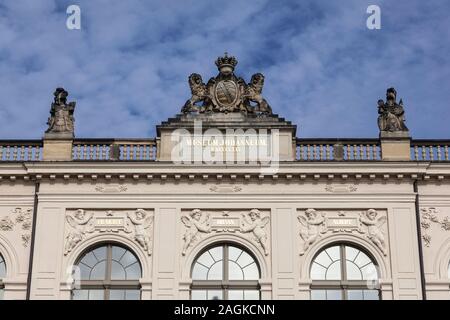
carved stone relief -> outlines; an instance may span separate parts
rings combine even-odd
[[[210,191],[218,193],[234,193],[242,191],[242,187],[238,186],[220,186],[214,185],[209,188]]]
[[[154,214],[143,209],[138,209],[130,211],[121,210],[115,211],[108,210],[108,211],[93,210],[87,211],[83,209],[78,209],[74,211],[68,211],[66,215],[67,229],[68,229],[66,237],[64,254],[66,255],[72,251],[78,244],[87,239],[92,235],[100,233],[122,233],[140,245],[148,255],[152,255],[153,227]]]
[[[381,215],[378,211],[371,209],[364,211],[348,211],[320,212],[311,208],[304,211],[305,212],[297,217],[300,223],[300,233],[301,242],[300,255],[304,255],[311,245],[315,243],[319,238],[328,236],[337,233],[349,233],[366,238],[375,244],[380,251],[386,256],[387,254],[387,247],[385,237],[387,232],[386,227],[387,216],[385,214]]]
[[[65,134],[73,137],[74,131],[74,113],[76,102],[67,102],[68,92],[62,88],[57,88],[54,93],[54,101],[51,106],[50,115],[48,122],[48,128],[45,134],[56,135],[56,136]]]
[[[386,94],[386,101],[381,100],[383,99],[378,100],[378,111],[379,115],[378,120],[378,125],[381,132],[404,132],[409,131],[405,124],[404,112],[404,108],[402,100],[397,103],[396,99],[397,93],[394,88],[388,88]]]
[[[263,97],[262,92],[264,84],[264,75],[260,73],[252,74],[250,83],[246,83],[243,78],[238,77],[234,74],[234,70],[238,62],[235,57],[229,56],[225,53],[224,57],[218,57],[215,63],[220,73],[215,77],[212,78],[205,84],[200,74],[194,73],[189,76],[189,85],[192,93],[191,98],[187,100],[181,111],[183,113],[220,113],[241,112],[245,114],[252,113],[259,115],[271,115],[272,111],[271,107]]]
[[[23,246],[26,247],[28,246],[31,238],[32,216],[32,208],[16,208],[12,210],[11,214],[1,219],[0,220],[0,231],[12,231],[16,229],[16,228],[23,231],[21,237]]]
[[[187,251],[198,241],[202,238],[212,234],[223,233],[240,233],[256,244],[261,248],[265,255],[269,255],[268,234],[268,225],[270,221],[269,216],[262,213],[257,209],[253,209],[247,212],[225,211],[220,212],[214,211],[203,212],[201,209],[195,209],[187,213],[184,213],[181,220],[185,227],[185,231],[183,237],[184,245],[183,243],[182,255],[186,255]]]
[[[422,234],[422,238],[426,247],[430,247],[431,243],[431,237],[430,233],[432,225],[435,224],[439,225],[443,230],[448,231],[450,230],[450,221],[448,216],[441,219],[437,216],[440,214],[439,209],[434,207],[425,207],[421,208],[420,207],[421,222]]]
[[[333,193],[349,193],[357,191],[357,187],[355,185],[351,184],[337,185],[333,185],[329,184],[325,186],[325,191]]]
[[[95,190],[98,192],[105,193],[119,193],[124,192],[128,190],[127,186],[120,184],[109,184],[103,185],[104,184],[95,186]]]

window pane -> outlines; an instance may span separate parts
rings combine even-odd
[[[348,290],[347,292],[348,300],[363,300],[363,290]]]
[[[89,292],[89,300],[104,300],[104,292],[103,290],[99,290],[95,289],[97,290],[88,290]]]
[[[111,279],[114,280],[125,280],[126,278],[126,274],[125,270],[122,265],[115,261],[112,261],[111,266]]]
[[[0,300],[3,300],[4,296],[4,289],[0,289]]]
[[[234,262],[233,261],[229,261],[228,265],[229,271],[228,269],[229,275],[229,279],[232,280],[244,280],[244,275],[242,270],[240,266]]]
[[[331,266],[327,269],[326,276],[326,280],[341,280],[341,269],[340,260],[339,260],[330,265]]]
[[[217,262],[209,269],[207,280],[222,280],[223,278],[223,271],[222,273],[223,267],[223,262],[221,261]]]
[[[110,300],[125,300],[125,290],[110,290]]]
[[[243,251],[243,250],[240,249],[235,247],[230,246],[229,248],[228,257],[229,255],[229,260],[234,261],[236,261],[239,257]]]
[[[219,261],[223,259],[223,248],[221,245],[220,247],[216,247],[209,250],[212,256],[215,261]]]
[[[102,290],[96,290],[98,289],[92,290],[82,289],[80,290],[73,290],[72,293],[72,299],[75,300],[104,300],[104,291]]]
[[[195,280],[206,280],[207,278],[208,269],[202,265],[201,265],[198,263],[197,262],[194,266],[192,273],[192,279]]]
[[[191,293],[191,300],[222,300],[223,298],[223,294],[222,290],[192,290]]]
[[[205,290],[192,290],[191,293],[191,300],[206,300],[207,295],[207,291]]]
[[[370,264],[361,269],[361,271],[363,275],[363,280],[377,280],[378,278],[378,273],[376,267],[373,263],[370,263]]]
[[[88,252],[81,260],[80,263],[82,263],[91,268],[95,266],[99,261],[96,257],[92,252]]]
[[[106,260],[107,256],[107,246],[102,246],[104,247],[100,247],[92,251],[94,254],[98,261],[105,260]]]
[[[326,290],[311,290],[311,300],[326,300]]]
[[[326,250],[326,251],[332,260],[335,261],[340,259],[340,246],[334,246],[327,249]]]
[[[357,256],[354,261],[357,266],[362,267],[372,262],[370,258],[364,253],[360,251],[358,255]]]
[[[333,262],[330,258],[325,251],[322,251],[315,259],[314,261],[319,264],[327,268]]]
[[[4,278],[6,275],[6,265],[4,260],[1,254],[0,256],[0,278]]]
[[[208,251],[204,253],[197,259],[198,264],[199,263],[200,263],[208,268],[212,266],[215,262],[212,257],[209,251]]]
[[[259,300],[260,298],[260,294],[259,290],[244,290],[244,300]]]
[[[356,257],[359,252],[360,251],[354,248],[349,246],[345,246],[345,255],[347,260],[353,261]]]
[[[379,295],[379,291],[377,290],[364,290],[363,292],[364,296],[364,300],[378,300],[380,299]]]
[[[78,266],[80,271],[80,275],[81,279],[79,280],[89,280],[90,276],[91,268],[81,263]],[[76,273],[75,271],[74,276],[77,277],[77,272]],[[77,280],[79,279],[74,279]]]
[[[450,264],[449,262],[448,269],[448,278],[450,278]]]
[[[230,290],[228,293],[228,299],[231,300],[243,300],[244,298],[244,291],[242,290]]]
[[[120,260],[126,251],[126,249],[117,246],[113,246],[112,249],[112,259],[117,261],[121,261]]]
[[[134,255],[134,254],[129,251],[127,251],[122,257],[120,261],[120,262],[124,267],[128,267],[130,265],[136,262],[137,260],[137,259]]]
[[[140,300],[141,298],[141,291],[139,290],[126,290],[126,300]]]
[[[244,280],[258,280],[260,277],[258,267],[256,263],[254,263],[248,266],[243,269],[244,273]]]
[[[242,268],[254,262],[254,260],[248,253],[244,252],[242,252],[242,253],[237,261],[237,262]]]
[[[88,300],[88,298],[89,290],[73,290],[72,293],[72,299],[75,300]]]
[[[326,268],[314,262],[313,263],[311,269],[310,276],[312,280],[325,280],[326,278]]]
[[[208,290],[207,293],[207,299],[210,300],[222,300],[223,298],[223,294],[222,290]]]
[[[137,280],[141,278],[142,274],[141,268],[139,263],[137,262],[132,265],[126,268],[126,279],[129,280]]]
[[[326,290],[326,296],[327,300],[342,300],[342,291],[340,290]]]
[[[106,277],[106,261],[101,261],[103,262],[100,262],[96,265],[95,265],[91,272],[89,280],[104,280]]]
[[[363,280],[361,272],[357,265],[350,261],[347,261],[346,263],[347,275],[347,280]]]

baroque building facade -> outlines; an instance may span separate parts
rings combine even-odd
[[[68,93],[62,88],[56,88],[44,139],[27,141],[0,141],[0,299],[214,299],[450,299],[450,183],[449,140],[412,140],[405,124],[403,103],[393,88],[387,89],[386,100],[378,102],[380,136],[374,139],[298,139],[295,125],[273,113],[272,108],[262,95],[264,76],[259,73],[252,76],[249,83],[234,74],[237,59],[226,55],[215,61],[220,73],[205,84],[198,73],[189,77],[192,96],[181,109],[181,113],[157,126],[157,137],[146,139],[77,139],[74,134],[75,102],[67,102]]]

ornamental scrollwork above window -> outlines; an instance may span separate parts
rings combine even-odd
[[[182,215],[181,220],[185,228],[183,236],[183,241],[182,256],[186,255],[187,251],[198,241],[202,238],[211,234],[224,233],[238,233],[243,235],[256,244],[261,248],[265,255],[269,255],[269,250],[267,226],[270,221],[269,216],[264,214],[258,209],[251,209],[250,211],[238,213],[239,212],[222,211],[222,213],[208,212],[204,212],[198,208]]]
[[[137,209],[133,211],[120,211],[114,212],[110,210],[105,212],[99,211],[87,211],[83,209],[78,209],[73,212],[69,211],[66,215],[66,220],[68,229],[65,241],[64,255],[68,255],[80,243],[90,237],[91,234],[100,233],[122,233],[137,243],[148,255],[152,255],[153,241],[153,222],[154,218],[153,213],[142,209]]]
[[[300,229],[299,233],[301,241],[299,254],[304,255],[311,245],[315,243],[319,238],[338,233],[347,233],[366,238],[370,241],[386,256],[387,252],[386,235],[387,231],[385,226],[387,221],[387,216],[380,214],[377,210],[373,209],[362,211],[351,211],[347,212],[343,211],[324,213],[311,208],[305,210],[298,218],[300,225]]]
[[[439,225],[443,230],[448,231],[450,230],[450,221],[448,216],[441,219],[438,217],[440,213],[438,208],[432,207],[424,207],[420,209],[421,222],[422,234],[422,238],[426,247],[430,247],[432,238],[430,234],[431,228],[433,224]]]
[[[25,248],[29,245],[31,239],[32,217],[32,208],[16,208],[12,210],[11,214],[7,216],[0,219],[0,231],[14,231],[16,228],[23,231],[21,235],[22,243]]]

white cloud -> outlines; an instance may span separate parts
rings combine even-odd
[[[54,88],[63,85],[69,92],[69,99],[76,100],[76,132],[78,137],[153,137],[155,125],[178,112],[189,95],[187,76],[193,72],[201,73],[205,81],[217,73],[213,61],[226,50],[239,59],[237,73],[249,80],[251,74],[260,71],[266,75],[265,95],[275,112],[299,125],[298,135],[312,137],[376,137],[378,132],[376,124],[376,101],[383,97],[387,87],[394,85],[405,103],[408,123],[414,137],[444,138],[449,136],[448,121],[450,114],[447,104],[450,99],[449,80],[450,73],[448,4],[441,4],[441,10],[434,9],[435,1],[411,1],[404,3],[377,1],[382,13],[382,30],[366,30],[366,8],[372,1],[357,0],[342,2],[320,1],[295,1],[279,3],[272,1],[133,1],[87,0],[77,1],[81,8],[82,31],[70,31],[65,28],[66,7],[73,2],[44,0],[26,1],[4,0],[0,8],[0,138],[37,138],[43,135]]]

